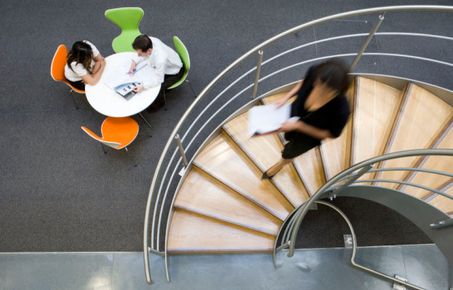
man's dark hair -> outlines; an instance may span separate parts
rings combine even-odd
[[[140,51],[145,52],[149,49],[152,49],[153,47],[151,39],[146,35],[140,35],[136,37],[132,45],[133,49],[136,50],[142,50]]]
[[[344,94],[348,88],[351,80],[349,76],[349,68],[344,62],[337,59],[332,59],[334,60],[329,60],[318,65],[315,71],[315,79],[319,80],[320,82],[337,91],[341,94]]]

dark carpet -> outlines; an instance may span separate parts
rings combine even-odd
[[[141,131],[138,138],[127,153],[110,151],[104,155],[100,147],[79,129],[82,124],[97,131],[104,117],[93,110],[83,96],[70,94],[66,86],[51,79],[49,69],[52,56],[59,43],[70,45],[74,40],[91,39],[105,56],[112,54],[111,41],[118,33],[118,29],[103,17],[104,11],[109,8],[125,6],[140,6],[146,11],[141,26],[141,31],[155,36],[170,44],[172,35],[179,35],[191,53],[192,62],[191,81],[196,92],[200,92],[221,70],[255,45],[284,30],[313,19],[339,12],[368,7],[403,4],[451,4],[451,1],[374,1],[368,0],[320,1],[256,1],[221,1],[217,0],[189,1],[160,0],[156,1],[21,1],[1,0],[0,4],[1,16],[0,83],[0,131],[0,251],[138,251],[142,249],[142,232],[146,198],[156,164],[172,129],[193,100],[189,88],[185,86],[169,94],[167,109],[146,116],[154,128],[147,128],[139,119]],[[402,73],[419,73],[389,62],[382,65],[382,70],[398,70]],[[445,35],[453,33],[449,27],[422,26]],[[362,238],[372,240],[374,232],[367,232]],[[419,19],[407,19],[409,23],[418,25]],[[317,38],[323,35],[321,30],[312,32]],[[415,235],[412,242],[426,241]],[[74,109],[72,97],[81,108]],[[375,42],[373,47],[378,47],[385,42]],[[439,50],[451,52],[451,48]]]

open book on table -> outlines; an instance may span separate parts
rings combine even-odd
[[[255,136],[267,134],[272,133],[277,131],[281,128],[282,124],[291,119],[290,114],[291,104],[286,104],[278,108],[275,105],[271,104],[267,105],[256,106],[249,110],[249,120],[248,129],[250,136]],[[293,119],[296,120],[297,118]]]

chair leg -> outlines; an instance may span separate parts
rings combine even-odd
[[[70,93],[72,96],[73,102],[76,109],[77,110],[79,110],[79,107],[78,106],[75,98],[76,98],[75,94],[74,94],[72,89],[71,88]]]
[[[163,92],[164,102],[163,107],[164,105],[164,111],[168,111],[167,110],[166,106],[165,108],[166,104],[166,91],[164,88]]]
[[[197,96],[189,80],[188,79],[184,80],[188,83],[191,90],[195,99]]]
[[[152,128],[150,124],[147,120],[142,114],[143,113],[138,113],[138,114],[150,128]]]
[[[107,154],[107,151],[105,147],[101,142],[100,144],[104,154]]]

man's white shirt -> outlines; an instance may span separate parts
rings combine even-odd
[[[153,87],[160,85],[164,82],[164,75],[174,75],[179,72],[183,65],[181,60],[178,54],[171,48],[165,44],[157,38],[153,37],[149,37],[152,42],[152,46],[153,46],[151,55],[148,57],[140,57],[138,56],[133,60],[137,63],[146,62],[146,65],[150,66],[152,73],[151,77],[147,78],[143,85],[145,89]]]

